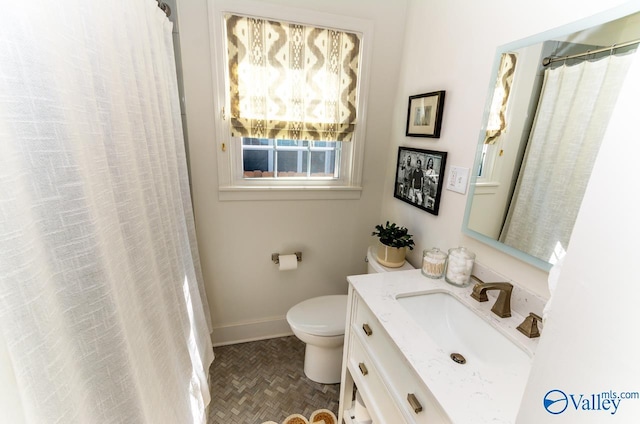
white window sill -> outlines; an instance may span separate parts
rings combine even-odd
[[[360,198],[363,187],[343,186],[291,186],[269,187],[250,187],[228,186],[219,188],[218,196],[220,201],[273,200],[356,200]]]

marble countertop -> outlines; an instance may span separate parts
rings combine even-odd
[[[529,368],[525,372],[509,369],[508,364],[503,367],[496,367],[489,373],[479,371],[470,364],[458,365],[449,358],[449,352],[444,352],[427,334],[399,303],[395,298],[413,294],[435,292],[445,292],[455,297],[524,351],[532,361],[539,339],[530,339],[520,333],[516,328],[525,318],[513,310],[511,318],[499,318],[490,311],[494,301],[480,303],[470,297],[471,287],[461,288],[449,284],[443,279],[434,280],[423,276],[420,270],[349,276],[348,281],[376,316],[387,333],[403,353],[416,374],[421,378],[454,424],[511,423],[515,421],[528,376]]]

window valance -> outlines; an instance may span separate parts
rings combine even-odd
[[[291,23],[227,14],[225,18],[227,34],[231,130],[232,136],[277,139],[343,141],[352,141],[357,119],[357,100],[360,48],[360,38],[358,34]]]
[[[486,131],[485,144],[493,144],[497,139],[505,130],[507,126],[506,117],[506,112],[516,66],[517,59],[517,55],[513,53],[504,53],[501,58],[498,74]]]

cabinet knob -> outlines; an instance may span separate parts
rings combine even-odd
[[[419,413],[423,410],[422,406],[416,397],[413,393],[409,393],[407,397],[407,399],[411,407],[417,415],[418,412]]]
[[[368,370],[364,363],[360,362],[362,363],[359,363],[359,368],[363,376],[366,376],[368,374]]]
[[[364,323],[362,327],[363,329],[363,330],[367,336],[371,336],[372,334],[372,330],[368,324],[366,323]]]

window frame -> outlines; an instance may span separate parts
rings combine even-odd
[[[295,8],[283,7],[246,0],[209,0],[209,12],[210,36],[212,59],[214,109],[218,111],[214,117],[216,154],[218,167],[218,196],[220,200],[283,200],[306,199],[357,199],[361,196],[368,93],[373,32],[373,23],[367,20]],[[230,122],[226,115],[229,108],[229,100],[227,92],[226,36],[224,21],[224,13],[233,13],[344,30],[357,33],[361,36],[361,45],[360,72],[358,84],[358,116],[353,142],[342,142],[339,175],[337,179],[311,179],[290,177],[282,179],[243,178],[242,149],[242,138],[230,136]]]

